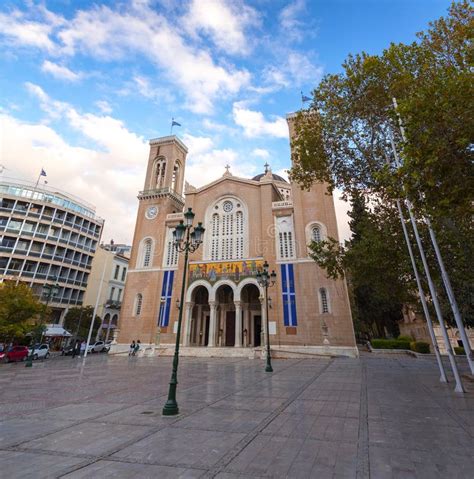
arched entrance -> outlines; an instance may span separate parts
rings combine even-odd
[[[234,293],[232,288],[226,284],[222,284],[216,291],[215,295],[217,307],[217,322],[218,326],[217,333],[218,334],[217,341],[217,345],[222,347],[224,346],[231,347],[236,345],[236,313],[234,303]]]
[[[190,346],[207,346],[209,342],[210,313],[209,300],[209,293],[206,287],[202,286],[199,286],[193,291],[192,298],[193,307],[192,305],[190,340]]]
[[[249,283],[243,287],[240,293],[240,299],[243,316],[243,347],[257,347],[262,345],[262,334],[263,322],[259,288],[254,283]]]

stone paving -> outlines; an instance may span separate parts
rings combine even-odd
[[[68,357],[36,362],[31,369],[21,363],[0,365],[0,476],[12,478],[203,478],[238,479],[268,477],[311,478],[474,478],[474,383],[466,377],[467,395],[452,393],[452,385],[440,385],[435,363],[430,359],[363,355],[360,359],[333,359],[273,360],[274,374],[265,373],[263,361],[237,358],[221,359],[182,358],[180,362],[178,396],[181,413],[176,417],[161,417],[171,368],[171,358],[147,358],[92,355],[85,361]]]

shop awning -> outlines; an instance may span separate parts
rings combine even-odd
[[[46,330],[44,334],[45,337],[70,337],[73,335],[70,333],[62,327],[58,325],[48,325]]]

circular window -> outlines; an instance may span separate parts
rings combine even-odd
[[[225,201],[223,204],[223,208],[224,212],[228,212],[232,211],[233,207],[233,206],[232,202],[228,201]]]

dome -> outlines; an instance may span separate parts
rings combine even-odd
[[[283,182],[287,183],[287,181],[285,179],[278,175],[272,173],[272,179],[276,181]],[[265,175],[265,173],[261,173],[263,174],[256,175],[256,176],[251,179],[254,181],[261,181],[261,180]]]

